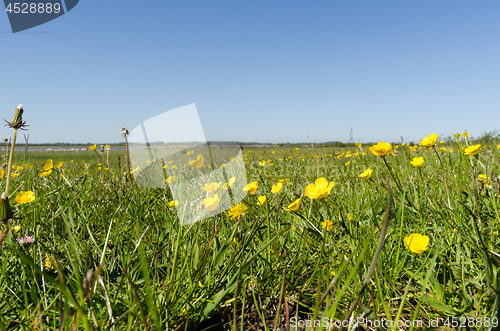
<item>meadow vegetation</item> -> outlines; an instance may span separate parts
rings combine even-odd
[[[0,223],[0,330],[6,330],[220,330],[287,330],[300,323],[300,329],[307,327],[307,320],[347,320],[362,317],[372,321],[423,321],[423,325],[404,326],[400,329],[423,329],[435,320],[444,329],[457,330],[456,322],[478,330],[490,329],[499,319],[500,215],[500,152],[497,133],[489,133],[473,141],[465,132],[443,142],[431,134],[415,144],[358,144],[344,147],[322,146],[292,147],[288,145],[242,149],[248,180],[247,197],[232,209],[200,222],[181,227],[169,189],[142,188],[128,179],[125,152],[96,146],[84,152],[16,152],[11,167],[10,202],[15,216]],[[8,166],[0,171],[4,186]],[[380,329],[399,330],[395,325],[384,325]],[[216,185],[206,190],[215,192],[224,188]],[[324,326],[313,325],[310,329],[323,330]]]

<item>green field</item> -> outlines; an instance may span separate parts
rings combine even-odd
[[[56,152],[15,150],[9,200],[16,217],[0,224],[0,330],[263,330],[326,329],[325,323],[363,320],[357,330],[380,324],[380,330],[397,330],[396,321],[400,321],[402,330],[421,330],[439,324],[443,330],[456,330],[460,325],[483,331],[499,324],[500,208],[500,151],[494,141],[470,141],[463,137],[430,147],[392,144],[392,152],[380,157],[370,151],[371,144],[349,147],[301,146],[245,147],[243,151],[248,183],[258,182],[255,194],[251,189],[239,207],[193,224],[181,226],[175,208],[166,205],[173,200],[170,189],[141,188],[127,177],[125,150]],[[476,155],[464,155],[464,148],[481,143],[481,149]],[[416,157],[423,157],[424,163],[418,167],[409,163]],[[412,234],[427,235],[429,242],[420,243]],[[20,243],[19,238],[33,236],[33,243]],[[368,169],[373,169],[370,178],[359,177]],[[5,186],[7,172],[6,166],[0,185]],[[21,194],[33,191],[34,200]]]

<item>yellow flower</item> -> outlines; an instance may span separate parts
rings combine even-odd
[[[233,220],[236,218],[239,220],[241,216],[244,216],[246,211],[247,211],[247,207],[242,203],[238,203],[229,210],[228,213],[232,221]]]
[[[323,222],[321,222],[321,224],[323,228],[324,229],[328,232],[332,231],[333,229],[333,222],[330,220],[326,220]]]
[[[326,197],[330,192],[334,185],[333,181],[329,183],[328,182],[325,177],[321,177],[321,178],[316,179],[315,184],[310,184],[306,186],[305,191],[305,196],[309,197],[311,199],[320,199]]]
[[[345,166],[348,166],[350,163],[350,161],[346,163],[345,162]]]
[[[487,187],[490,183],[490,177],[489,177],[485,174],[480,174],[477,179],[480,183],[483,183],[484,188],[488,188]]]
[[[277,183],[277,184],[272,186],[271,192],[275,194],[279,193],[282,187],[282,183]]]
[[[299,151],[299,148],[296,148],[295,151]]]
[[[464,154],[467,155],[472,156],[477,155],[480,149],[481,149],[481,145],[479,144],[477,145],[475,145],[468,147],[464,150]]]
[[[169,176],[166,180],[165,178],[165,182],[168,183],[173,183],[174,179],[175,181],[176,176]]]
[[[423,165],[422,164],[424,163],[424,158],[422,157],[414,157],[412,161],[409,162],[415,167],[419,167]]]
[[[63,161],[59,161],[56,166],[56,168],[61,168],[63,166],[64,162]]]
[[[95,151],[96,147],[96,144],[89,146],[89,148],[90,150]]]
[[[21,204],[29,203],[35,200],[36,197],[34,196],[32,191],[22,191],[18,192],[15,198],[15,201]]]
[[[42,172],[40,175],[40,176],[45,177],[49,175],[52,171],[53,170],[49,170]]]
[[[47,256],[44,263],[44,269],[54,269],[55,267],[55,262],[52,256]]]
[[[168,202],[167,204],[168,206],[173,208],[178,206],[179,205],[179,201],[177,200],[173,201],[175,200]]]
[[[416,233],[414,233],[409,236],[404,238],[404,243],[406,248],[410,250],[412,252],[417,254],[421,254],[423,252],[428,249],[429,240],[429,236],[423,235]]]
[[[206,166],[203,164],[204,160],[203,156],[204,155],[200,154],[196,157],[197,158],[188,162],[188,167],[189,167],[197,169],[202,169]]]
[[[232,176],[223,188],[224,190],[228,190],[234,183],[236,179],[234,176],[233,177]]]
[[[12,172],[11,177],[18,177],[19,175],[19,173],[13,173]]]
[[[16,171],[20,171],[24,170],[24,167],[20,166],[15,166],[16,170]]]
[[[282,183],[283,185],[287,183],[289,181],[288,177],[287,179],[283,179],[279,180],[279,183]]]
[[[53,169],[53,163],[52,159],[48,159],[46,163],[42,168],[43,171],[47,171]]]
[[[189,156],[193,154],[194,152],[194,150],[192,150],[187,152],[184,154]]]
[[[379,143],[369,148],[370,151],[374,154],[378,156],[384,157],[388,154],[392,152],[392,146],[390,143],[380,142]]]
[[[373,171],[373,170],[369,168],[364,171],[364,172],[359,175],[359,177],[365,180],[366,180],[370,179]]]
[[[463,135],[461,136],[466,138],[471,136],[467,133],[466,129],[462,134]]]
[[[347,217],[349,221],[351,221],[355,218],[354,217],[352,214],[348,213]]]
[[[0,168],[0,179],[2,179],[4,177],[5,173],[4,169],[2,168]]]
[[[259,196],[258,198],[257,205],[262,205],[260,206],[264,205],[265,201],[266,203],[266,197],[265,195],[263,196]]]
[[[207,210],[211,211],[215,211],[217,208],[220,201],[220,199],[216,193],[213,197],[211,196],[207,197],[204,199],[203,199],[202,203]]]
[[[265,160],[262,160],[258,165],[262,167],[265,166],[266,162]]]
[[[357,147],[361,147],[363,145],[358,141],[356,144]]]
[[[18,225],[15,226],[11,228],[14,233],[16,233],[20,231],[21,227]]]
[[[288,211],[298,211],[300,207],[301,201],[302,198],[300,198],[296,200],[289,205],[288,206],[285,210]]]
[[[110,150],[110,145],[105,145],[105,149],[108,150]]]
[[[429,136],[422,139],[420,143],[421,146],[425,146],[430,147],[435,146],[437,141],[438,135],[436,134],[430,134]]]
[[[213,182],[215,183],[207,183],[201,188],[204,190],[208,192],[213,195],[214,195],[217,190],[219,189],[222,184],[222,182],[217,183]]]
[[[258,182],[256,181],[253,182],[247,185],[243,188],[243,192],[247,193],[252,195],[256,193],[258,186]]]

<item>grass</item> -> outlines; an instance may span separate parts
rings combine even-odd
[[[0,226],[8,231],[0,248],[0,330],[135,330],[139,329],[172,330],[251,330],[292,329],[297,325],[323,330],[325,321],[363,320],[362,327],[376,325],[381,321],[422,321],[423,325],[453,330],[464,321],[473,329],[484,330],[498,323],[499,266],[500,255],[499,174],[500,152],[492,142],[475,157],[465,156],[459,149],[469,142],[462,140],[460,145],[448,142],[435,150],[401,145],[384,160],[371,154],[364,146],[351,148],[302,147],[298,150],[288,147],[244,149],[248,182],[259,181],[258,192],[243,199],[248,211],[239,219],[231,219],[227,211],[197,223],[181,226],[174,208],[166,206],[172,199],[169,189],[149,189],[130,184],[125,176],[125,151],[109,151],[110,170],[104,171],[104,185],[98,165],[104,159],[96,152],[29,152],[24,161],[24,153],[16,151],[14,164],[24,167],[11,182],[11,205],[18,210],[15,218]],[[305,187],[320,177],[335,182],[333,190],[321,200],[304,197]],[[417,232],[430,238],[429,248],[420,254],[413,253],[404,245],[404,238]],[[40,177],[42,167],[48,158],[65,163],[46,177]],[[20,204],[13,200],[18,192],[32,190],[36,198],[32,203]],[[289,179],[278,194],[271,193],[270,188],[281,179]],[[302,202],[297,212],[287,211],[286,207],[301,196]],[[414,156],[424,156],[425,162],[419,169],[409,163]],[[20,244],[15,240],[24,236],[34,236],[34,244]],[[358,175],[368,168],[374,169],[371,179],[363,180]],[[490,178],[488,185],[476,180],[481,173]],[[327,219],[334,225],[330,232],[321,225]],[[257,205],[257,196],[268,196],[263,206]],[[415,322],[402,329],[425,329]],[[444,175],[451,198],[448,205]],[[395,326],[386,326],[379,329],[398,330]]]

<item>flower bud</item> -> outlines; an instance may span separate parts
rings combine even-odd
[[[10,121],[10,126],[17,129],[18,127],[19,129],[22,125],[22,122],[23,106],[21,103],[16,109],[15,112],[15,114],[11,122]]]
[[[5,221],[12,218],[13,217],[13,213],[10,205],[9,200],[5,193],[6,192],[3,192],[0,198],[0,221]]]

